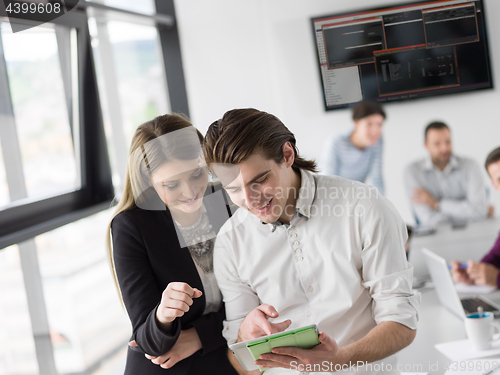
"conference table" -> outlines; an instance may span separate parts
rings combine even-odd
[[[467,339],[463,321],[450,312],[441,305],[433,287],[425,286],[417,290],[421,292],[422,298],[419,314],[419,323],[415,340],[406,348],[399,353],[399,363],[404,367],[403,371],[428,373],[433,375],[442,374],[452,365],[452,361],[435,348],[436,344],[463,339]],[[500,230],[500,219],[490,219],[485,221],[469,223],[466,227],[455,228],[447,224],[439,226],[434,234],[415,237],[410,240],[410,264],[413,259],[424,262],[419,251],[423,248],[427,248],[449,261],[454,259],[463,260],[471,259],[478,261],[492,246]],[[500,291],[495,291],[487,296],[493,301],[500,304]],[[419,270],[421,281],[426,277],[426,269],[422,268]],[[425,267],[425,263],[421,263],[418,267]],[[414,254],[420,255],[415,258]]]

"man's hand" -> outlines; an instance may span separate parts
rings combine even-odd
[[[262,304],[250,312],[241,323],[238,334],[237,342],[245,341],[283,331],[289,327],[292,321],[288,320],[278,323],[269,323],[268,318],[277,318],[279,315],[274,307],[266,304]],[[228,356],[229,360],[232,365],[240,375],[255,375],[260,374],[260,370],[246,371],[243,369],[233,353],[228,348]]]
[[[464,269],[460,268],[460,262],[456,261],[451,261],[452,268],[451,271],[452,277],[455,283],[461,282],[469,285],[474,284],[474,282],[469,276],[467,269]]]
[[[150,359],[152,363],[156,364],[165,369],[171,368],[177,363],[193,354],[203,347],[195,328],[191,328],[187,330],[182,330],[174,346],[166,353],[158,357],[145,354],[146,358]],[[129,342],[129,346],[134,347],[138,346],[134,340]]]
[[[439,203],[429,192],[424,189],[420,188],[415,188],[413,193],[412,198],[413,203],[426,205],[434,210],[438,210],[438,203]]]
[[[272,334],[284,331],[286,329],[290,326],[292,320],[288,320],[278,323],[269,323],[268,318],[276,318],[280,315],[272,305],[262,304],[250,312],[243,321],[240,326],[238,336],[238,342],[245,341]]]
[[[497,287],[497,278],[499,273],[499,269],[492,265],[488,263],[476,263],[470,260],[469,259],[468,264],[467,273],[469,278],[477,285],[487,285]]]
[[[355,365],[360,361],[365,362],[373,362],[387,357],[402,349],[411,343],[415,337],[416,331],[398,323],[390,321],[385,321],[380,323],[375,327],[364,337],[348,345],[339,348],[336,342],[322,331],[319,336],[320,344],[311,349],[306,350],[290,347],[274,348],[271,353],[264,354],[255,363],[263,367],[278,367],[291,368],[300,371],[307,371],[311,367],[315,372],[314,365],[319,366],[321,371],[333,371]]]
[[[334,371],[337,364],[341,366],[344,364],[346,359],[341,349],[334,340],[323,332],[319,332],[319,338],[320,344],[311,349],[302,349],[294,347],[283,347],[273,348],[271,353],[262,354],[255,364],[259,365],[264,368],[270,368],[279,367],[301,371],[307,371],[307,368],[314,368],[315,363],[321,367],[324,363],[328,363],[328,370]]]

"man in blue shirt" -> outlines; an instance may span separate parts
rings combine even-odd
[[[383,140],[382,135],[382,126],[386,116],[385,112],[379,104],[375,102],[363,102],[354,107],[352,116],[354,124],[354,130],[345,131],[335,135],[328,140],[323,155],[323,173],[329,175],[334,175],[361,182],[366,182],[367,178],[369,177],[373,186],[377,188],[382,195],[385,195],[382,168]]]

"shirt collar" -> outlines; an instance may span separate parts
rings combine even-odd
[[[459,168],[458,158],[457,160],[456,156],[452,155],[448,164],[443,171],[443,172]],[[426,171],[430,171],[434,169],[437,169],[432,162],[430,155],[428,155],[425,160],[424,164],[424,168]]]
[[[309,219],[311,216],[311,208],[314,198],[316,191],[316,183],[314,177],[312,173],[303,169],[300,169],[301,175],[301,185],[299,193],[299,197],[296,204],[296,209],[301,215],[306,217]]]
[[[430,156],[431,155],[427,155],[424,162],[424,169],[428,171],[432,170],[434,167],[433,162],[432,164],[432,160]]]
[[[300,169],[301,177],[301,184],[299,192],[299,197],[296,203],[294,214],[292,219],[297,216],[301,216],[307,218],[305,219],[310,219],[311,215],[311,208],[314,198],[316,191],[316,183],[314,177],[312,173],[303,169]],[[274,232],[277,226],[283,225],[283,223],[278,220],[272,223],[265,223],[261,221],[261,223],[269,226],[271,232]]]
[[[449,167],[451,169],[458,169],[459,167],[459,163],[457,158],[453,155],[450,157],[450,161],[448,165],[447,164],[447,168]]]

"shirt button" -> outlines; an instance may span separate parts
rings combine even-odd
[[[299,261],[303,261],[303,257],[299,257],[298,259]]]
[[[304,213],[307,217],[308,213],[308,210],[306,210],[308,209],[304,210]]]
[[[295,227],[293,224],[290,228],[290,230],[294,230],[295,228]]]
[[[297,241],[295,241],[294,244],[295,246],[299,246],[297,245],[301,244]]]
[[[308,289],[309,292],[313,292],[314,290],[314,289],[311,285]]]
[[[312,313],[313,312],[308,311],[310,312],[307,312],[307,316],[310,317],[311,317]]]
[[[299,254],[302,253],[302,249],[298,249],[295,251]]]
[[[295,232],[292,236],[293,238],[297,238],[297,234]]]

